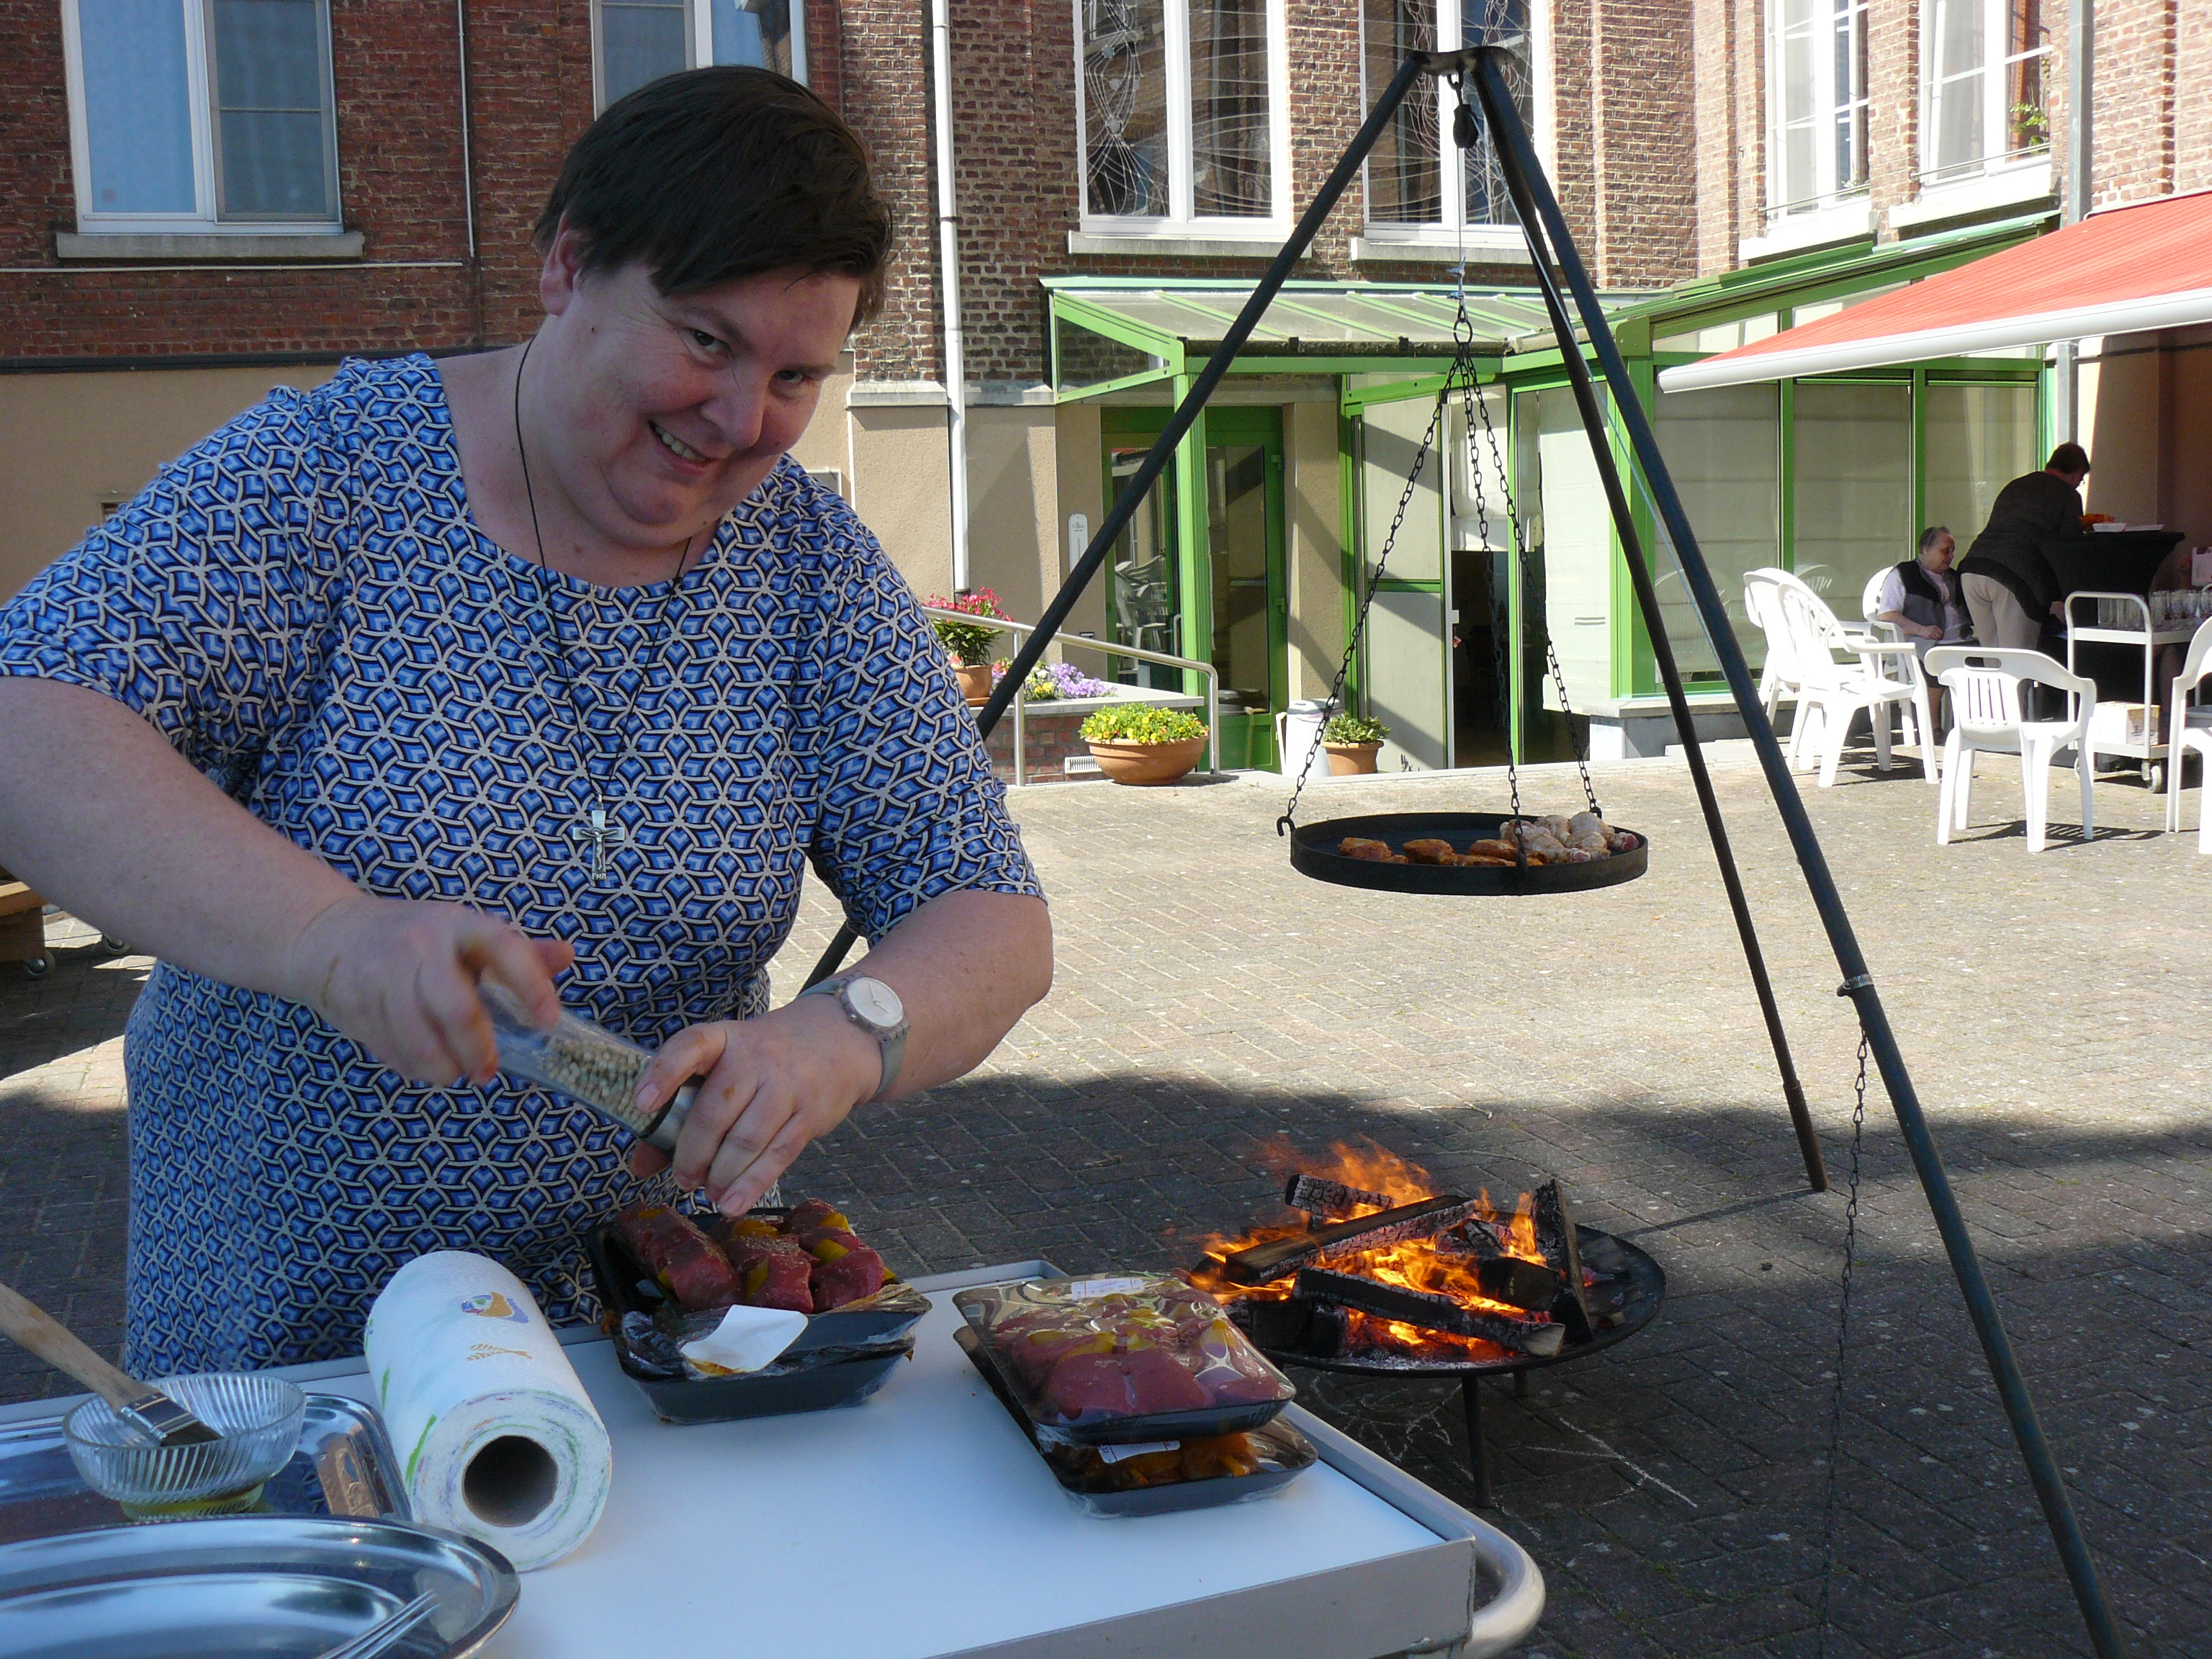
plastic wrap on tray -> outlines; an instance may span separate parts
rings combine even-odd
[[[1251,1430],[1172,1441],[1087,1447],[1043,1440],[970,1328],[954,1334],[962,1349],[1043,1461],[1071,1505],[1085,1515],[1104,1518],[1130,1518],[1250,1502],[1277,1491],[1319,1460],[1312,1442],[1281,1417]]]
[[[1230,1434],[1265,1424],[1296,1395],[1294,1387],[1230,1321],[1218,1301],[1174,1277],[1119,1274],[1078,1280],[1035,1280],[963,1291],[953,1298],[1042,1439],[1048,1443],[1097,1445]]]

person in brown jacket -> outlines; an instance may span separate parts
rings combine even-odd
[[[2043,470],[2010,481],[1998,495],[1988,520],[1957,568],[1978,641],[1999,647],[2039,648],[2046,617],[2057,617],[2063,602],[2059,578],[2039,544],[2045,538],[2080,533],[2084,507],[2080,489],[2090,469],[2089,457],[2079,444],[2069,441],[2057,446]]]

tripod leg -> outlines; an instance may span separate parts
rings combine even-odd
[[[1468,1444],[1468,1469],[1474,1490],[1476,1506],[1484,1509],[1494,1508],[1478,1377],[1469,1374],[1462,1378],[1462,1401]]]

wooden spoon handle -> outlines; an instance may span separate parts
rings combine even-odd
[[[88,1387],[119,1409],[149,1393],[147,1388],[100,1357],[53,1317],[5,1285],[0,1283],[0,1332]]]

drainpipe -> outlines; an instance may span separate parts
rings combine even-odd
[[[952,587],[963,592],[969,586],[968,476],[967,472],[964,336],[961,320],[949,33],[949,0],[931,0],[934,110],[936,130],[936,191],[943,316],[945,387],[947,398]]]
[[[2087,217],[2092,208],[2092,191],[2094,0],[2071,0],[2069,9],[2069,122],[2066,188],[2062,206],[2062,222],[2070,224]],[[2081,435],[2077,391],[2078,340],[2059,342],[2054,375],[2053,423],[2059,438],[2078,441]]]

